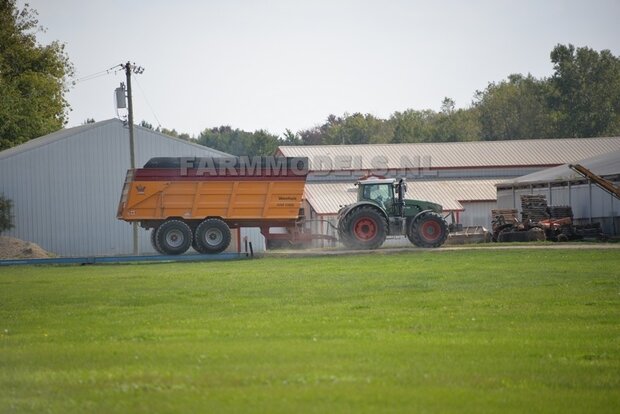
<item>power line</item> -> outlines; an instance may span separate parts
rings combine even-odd
[[[116,65],[112,67],[111,68],[94,73],[72,81],[72,85],[76,85],[78,83],[87,81],[99,78],[100,77],[106,76],[110,74],[111,73],[116,73],[122,70],[122,69],[123,68],[118,65]]]
[[[162,126],[160,121],[155,112],[152,105],[147,97],[145,92],[137,78],[135,78],[137,84],[139,89],[147,104],[151,111],[153,116],[157,122],[158,124],[158,129]]]

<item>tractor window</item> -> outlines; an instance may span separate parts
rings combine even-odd
[[[372,200],[384,204],[392,201],[392,186],[385,184],[378,184],[374,185],[364,185],[364,199]]]

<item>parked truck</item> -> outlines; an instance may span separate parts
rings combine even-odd
[[[215,254],[226,250],[231,240],[231,229],[243,227],[258,227],[268,242],[276,240],[296,243],[319,239],[335,239],[331,236],[311,233],[301,207],[305,184],[308,173],[308,158],[279,157],[232,158],[154,158],[148,161],[143,168],[128,170],[117,212],[117,218],[129,222],[138,222],[142,228],[151,229],[151,241],[154,248],[162,254],[182,254],[192,246],[199,253]],[[441,215],[442,207],[435,203],[404,199],[406,184],[404,180],[370,178],[358,181],[358,197],[355,203],[342,207],[338,215],[337,233],[341,242],[349,248],[372,249],[380,247],[389,235],[406,235],[413,244],[422,247],[437,247],[445,243],[449,230]]]

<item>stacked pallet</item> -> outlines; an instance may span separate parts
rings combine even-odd
[[[549,206],[548,209],[549,214],[550,218],[555,219],[559,219],[569,217],[573,218],[573,214],[571,206]]]
[[[545,219],[549,218],[548,212],[548,208],[546,198],[544,195],[521,195],[522,221],[526,222],[526,221],[530,220],[533,222],[538,222]]]
[[[500,225],[514,223],[519,220],[517,220],[518,211],[515,209],[492,209],[491,211],[494,225]]]

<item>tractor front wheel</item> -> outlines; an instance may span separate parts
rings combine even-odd
[[[407,236],[411,243],[419,247],[428,248],[441,246],[446,240],[448,236],[448,227],[444,219],[436,213],[429,212],[420,214],[411,224]]]

